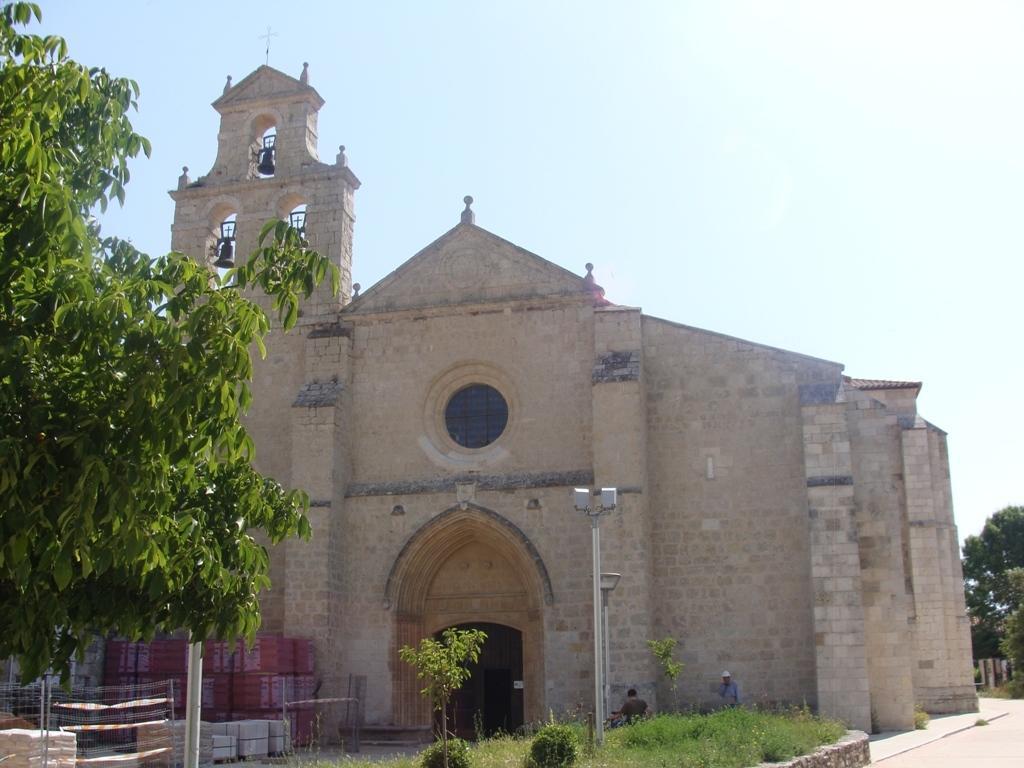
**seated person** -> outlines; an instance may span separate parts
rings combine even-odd
[[[630,688],[627,693],[627,697],[618,711],[612,713],[609,717],[609,723],[610,727],[616,727],[630,723],[642,717],[647,713],[648,705],[644,700],[639,698],[636,689]]]

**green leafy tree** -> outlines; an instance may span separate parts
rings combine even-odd
[[[1010,589],[1015,608],[1005,622],[1005,633],[1000,645],[1000,649],[1005,657],[1010,660],[1013,670],[1014,677],[1010,684],[1010,690],[1012,695],[1017,698],[1024,698],[1024,568],[1015,568],[1007,571],[1007,578],[1010,585]]]
[[[309,533],[305,493],[288,490],[252,469],[253,444],[239,419],[250,400],[251,348],[261,351],[271,322],[248,292],[264,291],[285,329],[295,322],[298,301],[329,275],[336,287],[337,273],[325,259],[303,249],[299,234],[282,222],[269,222],[251,259],[238,269],[234,286],[223,285],[207,267],[176,253],[153,259],[117,239],[104,239],[89,212],[124,196],[129,160],[150,151],[149,142],[134,132],[127,113],[136,108],[137,84],[70,60],[64,40],[19,31],[42,15],[36,5],[15,2],[0,10],[0,478],[0,657],[16,655],[26,678],[51,668],[63,674],[94,628],[143,639],[160,630],[188,629],[194,637],[251,635],[259,625],[258,591],[269,585],[267,551],[251,535],[259,529],[271,542]]]
[[[673,655],[677,642],[675,638],[667,637],[659,640],[648,640],[647,644],[661,667],[663,673],[669,682],[671,694],[674,704],[677,685],[677,680],[685,664],[674,659]]]
[[[1004,632],[1004,622],[1013,609],[1012,587],[1007,574],[1013,568],[1024,567],[1024,506],[1009,506],[997,512],[987,520],[979,536],[968,536],[963,547],[963,567],[968,611],[972,619],[972,637],[975,658],[986,658],[999,655],[998,648]]]
[[[426,681],[426,685],[421,691],[422,695],[429,698],[435,710],[441,712],[441,737],[445,768],[449,766],[447,706],[452,695],[471,676],[467,664],[478,662],[480,650],[487,636],[483,631],[448,628],[443,633],[440,641],[430,637],[422,639],[418,649],[407,645],[398,650],[401,660],[415,667],[419,678]]]

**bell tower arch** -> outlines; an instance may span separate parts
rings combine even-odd
[[[432,519],[412,535],[394,562],[385,589],[385,603],[394,613],[391,660],[394,722],[400,725],[425,725],[431,722],[430,704],[418,693],[422,687],[413,668],[399,660],[397,650],[404,645],[417,646],[422,638],[431,636],[449,627],[464,625],[502,625],[522,636],[522,710],[527,722],[544,717],[543,607],[554,600],[547,569],[532,543],[518,527],[493,511],[472,504],[452,508]]]
[[[343,146],[330,164],[319,160],[317,119],[324,100],[309,83],[308,64],[298,79],[263,65],[233,86],[229,77],[221,96],[211,104],[220,115],[217,156],[209,172],[193,180],[185,167],[176,188],[169,193],[176,203],[171,248],[209,265],[219,257],[220,226],[224,210],[231,208],[235,212],[234,259],[244,259],[256,248],[261,227],[268,219],[286,219],[298,201],[305,205],[305,236],[311,247],[330,259],[340,270],[341,286],[339,297],[331,297],[329,285],[323,285],[303,307],[303,323],[322,322],[351,299],[354,194],[361,184],[348,165]]]

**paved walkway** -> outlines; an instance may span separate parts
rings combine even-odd
[[[877,734],[871,738],[872,765],[879,765],[884,768],[1004,768],[1024,766],[1024,700],[980,698],[978,713],[933,717],[927,729],[907,732]],[[988,721],[988,726],[976,726],[979,720]]]

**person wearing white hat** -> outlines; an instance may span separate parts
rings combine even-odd
[[[719,686],[719,695],[723,702],[727,706],[737,706],[740,702],[740,698],[737,683],[732,680],[730,672],[726,670],[722,672],[721,676],[722,680]]]

